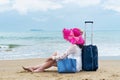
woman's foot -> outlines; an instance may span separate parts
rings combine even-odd
[[[35,71],[33,69],[28,67],[28,68],[23,66],[21,67],[26,71],[31,72]]]
[[[39,68],[39,69],[34,70],[33,72],[37,72],[35,73],[40,72],[44,72],[44,70]]]

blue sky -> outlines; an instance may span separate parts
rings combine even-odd
[[[120,0],[0,0],[0,31],[29,31],[30,29],[34,29],[53,30],[61,30],[66,27],[67,28],[78,27],[83,29],[84,27],[84,21],[87,20],[93,20],[94,22],[95,31],[96,30],[120,30]]]

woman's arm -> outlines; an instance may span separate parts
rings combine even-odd
[[[63,59],[67,57],[69,55],[74,53],[75,51],[75,49],[76,45],[73,45],[71,46],[67,49],[63,55],[52,56],[52,59],[55,60]]]

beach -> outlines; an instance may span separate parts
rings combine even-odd
[[[120,80],[120,36],[119,38],[120,32],[120,0],[63,0],[0,0],[0,80]],[[53,67],[47,69],[43,72],[36,73],[25,71],[23,67],[35,66],[44,63],[45,60],[55,53],[57,53],[57,58],[63,58],[65,57],[77,59],[76,68],[78,69],[80,68],[77,64],[80,64],[83,59],[84,50],[82,50],[85,46],[91,46],[92,45],[98,48],[94,50],[90,47],[90,53],[98,53],[95,56],[91,54],[85,57],[95,58],[91,62],[97,59],[98,63],[98,67],[97,71],[82,71],[74,73],[58,73],[57,67]],[[86,58],[85,61],[90,60]],[[83,44],[83,48],[82,47]]]
[[[44,72],[37,73],[33,73],[25,71],[22,68],[22,66],[29,66],[41,64],[45,61],[45,58],[38,58],[36,59],[29,59],[13,60],[0,60],[0,80],[120,80],[120,60],[99,60],[99,68],[98,70],[93,72],[91,71],[89,72],[83,71],[76,73],[61,74],[57,72],[57,68],[56,67],[52,67],[48,69]]]

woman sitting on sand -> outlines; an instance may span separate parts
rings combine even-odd
[[[63,53],[65,54],[59,55],[57,52],[55,53],[50,57],[41,65],[34,66],[28,67],[23,67],[23,69],[31,72],[44,72],[44,70],[53,66],[56,66],[57,68],[57,61],[61,59],[63,59],[67,57],[69,58],[73,58],[76,59],[76,68],[78,73],[81,69],[82,71],[82,67],[81,56],[80,58],[81,54],[81,49],[84,43],[84,41],[82,37],[83,32],[79,29],[78,28],[75,28],[71,29],[63,29],[63,33],[64,39],[70,42],[71,44],[71,46]]]

